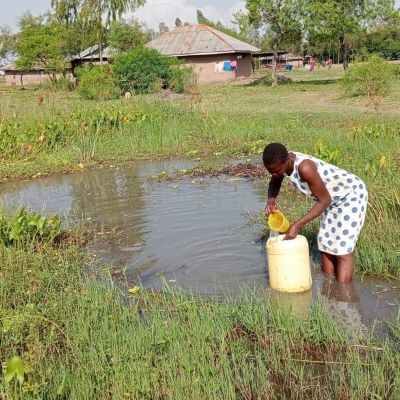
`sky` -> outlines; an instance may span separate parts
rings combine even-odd
[[[184,22],[196,23],[196,10],[200,9],[207,18],[213,21],[220,21],[228,25],[232,25],[230,23],[233,12],[244,8],[245,0],[146,0],[146,4],[135,12],[134,16],[142,22],[145,22],[150,28],[157,29],[159,22],[164,22],[172,29],[177,16]],[[25,11],[30,10],[35,15],[42,13],[50,9],[51,0],[12,0],[11,2],[7,0],[0,0],[0,26],[5,25],[9,25],[14,31],[17,30],[16,19]],[[400,0],[396,0],[396,5],[400,8]]]
[[[159,22],[164,22],[172,29],[175,25],[175,20],[177,16],[184,22],[196,23],[196,10],[200,9],[207,18],[214,21],[220,21],[229,25],[233,12],[244,8],[245,0],[146,0],[145,6],[135,11],[134,16],[142,22],[146,23],[150,28],[157,29]],[[5,0],[0,0],[0,26],[4,25],[8,25],[15,31],[17,27],[16,19],[25,11],[30,10],[34,16],[43,13],[51,8],[50,4],[52,0],[15,0],[11,1]]]

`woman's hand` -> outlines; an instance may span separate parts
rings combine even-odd
[[[271,199],[267,201],[265,208],[265,212],[266,216],[269,216],[269,214],[274,213],[278,211],[278,206],[275,200],[276,199]]]
[[[291,225],[286,233],[284,240],[291,240],[296,238],[299,232],[300,228],[299,224],[296,222]]]

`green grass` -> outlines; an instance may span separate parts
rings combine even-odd
[[[305,399],[398,399],[400,395],[400,318],[388,322],[391,340],[370,336],[351,338],[329,318],[321,302],[314,304],[309,314],[299,316],[277,296],[260,298],[247,291],[238,299],[225,302],[182,295],[166,288],[162,294],[142,290],[129,295],[124,279],[110,268],[100,272],[88,270],[81,245],[88,232],[69,232],[59,244],[31,241],[24,248],[0,245],[0,362],[4,365],[11,356],[20,355],[25,363],[25,380],[21,388],[13,382],[8,386],[0,378],[0,398],[9,399]],[[400,276],[398,230],[400,222],[399,173],[400,123],[398,117],[400,82],[394,82],[391,92],[377,112],[367,111],[365,98],[343,98],[339,80],[342,74],[341,69],[321,70],[310,73],[299,69],[289,75],[295,82],[277,87],[220,85],[202,88],[202,100],[198,108],[190,99],[154,101],[146,97],[136,98],[131,102],[115,101],[100,103],[81,101],[75,94],[29,89],[22,91],[0,87],[0,175],[2,179],[13,179],[94,166],[100,162],[163,157],[206,157],[215,153],[223,155],[258,155],[268,141],[278,140],[287,144],[291,149],[334,158],[336,163],[362,177],[367,183],[370,194],[369,214],[357,248],[357,268],[360,273]],[[292,221],[311,206],[285,185],[279,202]],[[303,230],[313,246],[317,226],[315,221]],[[44,98],[44,105],[37,105],[41,94]],[[265,190],[266,182],[258,182]]]
[[[24,362],[24,385],[0,383],[0,397],[6,399],[207,399],[349,399],[372,398],[398,399],[400,385],[399,320],[390,321],[394,341],[376,339],[372,334],[365,338],[349,339],[346,333],[331,320],[321,303],[314,304],[308,315],[298,316],[279,296],[260,298],[247,291],[240,299],[225,302],[182,295],[165,287],[164,293],[154,293],[140,289],[131,295],[115,286],[116,277],[111,269],[96,278],[84,268],[85,258],[79,248],[82,235],[78,232],[70,232],[66,241],[57,246],[34,242],[23,250],[0,246],[0,361],[4,364],[11,356],[20,355]]]

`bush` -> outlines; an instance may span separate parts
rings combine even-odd
[[[82,98],[90,100],[108,100],[120,97],[121,93],[116,83],[116,80],[112,68],[108,65],[104,65],[100,66],[82,66],[77,69],[78,83],[78,93]]]
[[[257,86],[261,85],[262,86],[266,86],[270,87],[271,86],[273,82],[272,71],[273,70],[269,69],[265,71],[265,75],[264,76],[253,81],[250,85],[253,86]]]
[[[390,86],[390,82],[393,76],[393,71],[390,65],[380,57],[377,55],[372,55],[365,63],[355,63],[348,68],[343,81],[344,90],[346,95],[353,96],[357,96],[362,95],[371,98],[379,98],[385,96],[389,90]]]
[[[177,59],[165,57],[156,50],[143,47],[139,47],[130,52],[122,53],[116,56],[114,64],[114,71],[118,81],[119,87],[124,91],[129,91],[135,93],[148,93],[155,92],[163,88],[168,88],[177,92],[184,92],[190,84],[194,73],[190,69],[181,67],[181,63]]]
[[[191,67],[185,67],[178,65],[171,65],[171,78],[169,84],[171,90],[177,93],[187,93],[191,92],[193,88],[197,87],[197,76]]]
[[[74,88],[74,82],[73,82],[68,78],[64,76],[62,76],[53,82],[48,82],[44,85],[46,89],[53,90],[68,91],[72,91]]]

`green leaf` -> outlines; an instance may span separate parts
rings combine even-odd
[[[140,292],[141,288],[142,287],[136,286],[133,287],[128,289],[128,292],[131,294],[138,294]]]
[[[24,382],[24,366],[22,358],[18,356],[15,356],[11,358],[7,362],[4,375],[4,380],[6,384],[10,383],[15,376],[20,385]]]
[[[11,319],[5,319],[2,321],[2,325],[1,332],[5,334],[8,333],[12,326],[12,324],[13,324]]]

